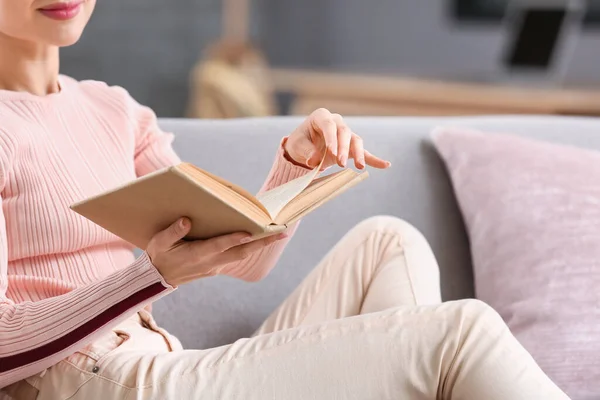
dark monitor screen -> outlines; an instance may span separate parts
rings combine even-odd
[[[552,57],[555,52],[562,25],[566,15],[566,9],[524,9],[520,25],[515,26],[516,31],[507,52],[505,62],[510,67],[541,68],[547,68],[552,60]]]

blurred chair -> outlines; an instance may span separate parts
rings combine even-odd
[[[270,82],[268,63],[260,50],[250,42],[249,33],[250,9],[249,0],[223,0],[222,34],[220,39],[213,44],[193,68],[190,79],[190,96],[186,116],[194,118],[232,118],[269,116],[277,113],[277,105],[273,89]]]
[[[197,63],[191,74],[190,100],[186,116],[194,118],[231,118],[269,116],[277,113],[277,107],[273,88],[270,82],[268,65],[260,51],[247,43],[224,40],[223,42],[217,43],[208,51],[206,56]]]

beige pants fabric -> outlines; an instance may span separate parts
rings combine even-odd
[[[42,376],[29,379],[27,384],[37,387],[39,400],[55,399],[281,399],[290,400],[325,399],[498,400],[569,399],[550,380],[513,336],[496,312],[478,300],[466,300],[441,303],[438,266],[424,237],[406,222],[390,217],[378,217],[364,221],[346,235],[291,295],[264,323],[253,337],[241,339],[229,345],[206,350],[182,350],[178,342],[157,326],[148,313],[141,311],[102,339],[49,369]]]

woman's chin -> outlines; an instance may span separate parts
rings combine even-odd
[[[41,40],[45,42],[49,45],[52,45],[60,47],[67,47],[76,44],[80,39],[82,34],[82,30],[78,30],[80,31],[68,32],[63,31],[59,32],[53,32],[53,34],[45,35]]]
[[[63,38],[60,40],[53,43],[52,44],[57,46],[60,47],[68,47],[73,45],[77,43],[82,35],[79,35],[79,36],[67,38]]]
[[[35,31],[38,41],[43,42],[47,44],[61,47],[70,46],[76,43],[81,37],[89,19],[89,15],[83,14],[83,13],[70,20],[66,21],[59,21],[40,16],[43,20],[37,27]]]

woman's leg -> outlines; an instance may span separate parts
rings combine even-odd
[[[417,305],[436,304],[441,302],[438,264],[426,240],[420,232],[407,222],[393,217],[373,217],[362,222],[345,235],[298,287],[272,314],[257,331],[257,335],[284,329],[383,310],[404,305]]]
[[[129,340],[103,360],[96,370],[93,365],[77,366],[61,363],[46,374],[39,400],[54,399],[47,387],[61,387],[70,375],[78,376],[79,385],[72,389],[70,399],[101,400],[108,398],[123,399],[245,399],[249,400],[282,399],[290,400],[327,399],[362,400],[366,399],[457,400],[485,399],[490,400],[546,400],[569,399],[543,373],[530,356],[512,335],[497,313],[480,301],[465,300],[429,306],[403,307],[283,330],[237,341],[233,344],[209,350],[155,353],[150,349],[137,350],[128,346],[138,346],[145,340],[134,332]]]
[[[395,219],[380,218],[367,221],[348,234],[282,307],[266,322],[261,331],[274,331],[210,350],[152,353],[144,345],[148,331],[131,332],[131,338],[105,358],[100,365],[73,365],[62,363],[45,375],[45,387],[59,386],[71,374],[77,376],[82,385],[77,387],[73,399],[100,399],[109,398],[146,399],[158,398],[249,399],[435,399],[481,399],[496,400],[569,399],[543,373],[531,357],[512,335],[497,313],[480,301],[468,300],[439,304],[437,268],[423,239],[413,228]],[[50,394],[51,390],[42,389],[41,393]],[[433,286],[426,284],[433,277]],[[414,306],[418,303],[436,304]]]

